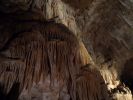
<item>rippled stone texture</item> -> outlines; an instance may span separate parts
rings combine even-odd
[[[14,30],[16,34],[18,32],[14,27],[12,24],[18,24],[13,21],[14,20],[20,20],[23,22],[39,20],[41,22],[45,20],[54,21],[58,23],[62,23],[66,26],[75,34],[76,34],[79,39],[83,41],[84,44],[92,58],[92,59],[97,66],[98,66],[101,73],[109,89],[113,88],[113,89],[118,87],[118,86],[121,82],[120,78],[122,74],[122,76],[126,76],[124,71],[123,73],[123,71],[127,66],[127,70],[129,68],[127,63],[133,56],[133,1],[131,0],[76,0],[23,0],[1,0],[0,3],[0,19],[1,17],[0,24],[1,22],[0,29],[0,35],[2,35],[1,39],[0,40],[0,48],[4,47],[3,46],[12,34],[12,30]],[[23,24],[24,29],[28,29],[30,26],[25,24],[24,26]],[[22,26],[20,23],[17,28],[22,28]],[[7,27],[12,27],[8,30]],[[130,80],[125,80],[128,81],[130,84]],[[129,95],[131,95],[130,92]]]

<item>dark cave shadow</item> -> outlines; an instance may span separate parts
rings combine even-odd
[[[4,93],[4,89],[3,88],[1,84],[0,86],[0,100],[18,100],[18,99],[20,92],[19,87],[20,89],[20,83],[14,83],[11,89],[8,94]]]
[[[133,71],[133,58],[130,59],[125,63],[123,71],[122,70],[121,80],[131,91],[132,95],[133,93],[133,73],[132,75]]]

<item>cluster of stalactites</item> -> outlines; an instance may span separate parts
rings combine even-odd
[[[0,69],[1,69],[0,77],[0,81],[5,85],[5,89],[8,93],[10,89],[14,83],[15,82],[19,82],[22,89],[23,88],[29,88],[31,87],[33,82],[39,82],[39,81],[42,76],[44,80],[47,75],[50,74],[51,79],[51,83],[55,78],[59,80],[62,79],[63,81],[67,81],[71,78],[72,78],[77,74],[80,67],[84,64],[90,62],[86,59],[88,58],[83,59],[84,54],[81,54],[84,52],[81,52],[80,48],[84,48],[83,46],[79,44],[79,42],[74,34],[73,34],[62,25],[53,23],[54,24],[43,25],[41,30],[33,30],[30,32],[26,32],[18,34],[14,37],[2,48],[6,48],[1,51]]]
[[[34,29],[29,32],[24,32],[17,34],[14,35],[16,36],[12,36],[0,52],[0,85],[4,88],[2,88],[5,93],[9,93],[11,89],[15,83],[19,83],[19,89],[20,93],[23,89],[27,88],[26,89],[30,90],[33,85],[33,83],[38,83],[42,78],[45,82],[46,77],[50,76],[50,88],[54,87],[54,83],[56,79],[59,83],[63,81],[63,84],[67,86],[68,91],[72,100],[98,100],[102,99],[103,95],[101,90],[105,85],[102,78],[101,77],[100,73],[94,68],[88,67],[90,66],[84,67],[84,66],[92,62],[88,53],[82,42],[78,41],[78,40],[74,34],[69,31],[66,27],[61,24],[50,23],[46,23],[48,24],[40,25],[40,27]]]

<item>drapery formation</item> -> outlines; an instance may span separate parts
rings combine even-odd
[[[14,84],[18,84],[18,88],[19,87],[17,92],[20,94],[23,89],[28,89],[30,92],[30,90],[33,85],[33,83],[38,83],[42,78],[45,82],[46,77],[50,76],[50,88],[53,88],[55,85],[55,81],[57,81],[60,85],[60,90],[62,90],[62,85],[67,87],[68,93],[69,95],[70,93],[70,98],[73,100],[99,100],[103,98],[106,99],[107,95],[106,87],[102,78],[100,74],[95,68],[96,67],[89,67],[92,65],[86,65],[91,63],[91,58],[90,60],[89,55],[82,42],[78,40],[78,38],[62,24],[57,24],[53,22],[30,22],[30,24],[20,22],[15,25],[14,31],[18,30],[17,31],[17,32],[11,35],[9,39],[5,42],[1,48],[0,53],[0,83],[2,92],[7,95],[8,94],[12,91]],[[26,30],[25,25],[29,26]],[[105,91],[102,93],[103,86]]]

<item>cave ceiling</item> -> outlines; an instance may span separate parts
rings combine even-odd
[[[101,72],[106,84],[107,82],[112,89],[112,86],[117,87],[117,82],[121,80],[121,75],[126,77],[122,78],[123,82],[127,82],[127,84],[133,84],[131,80],[132,78],[126,78],[129,77],[133,77],[131,73],[133,71],[131,67],[133,63],[127,64],[129,61],[132,62],[133,54],[133,0],[0,0],[0,50],[2,51],[6,44],[8,44],[8,41],[12,40],[12,37],[16,36],[17,34],[33,30],[39,29],[43,34],[43,28],[41,27],[47,23],[60,23],[64,25],[75,35],[78,40],[77,42],[82,42],[83,47],[87,49],[89,56],[93,61]],[[129,80],[129,83],[125,80],[125,78]],[[129,73],[130,74],[125,76],[125,73]],[[127,68],[124,72],[123,70]],[[65,41],[69,41],[69,39]]]

